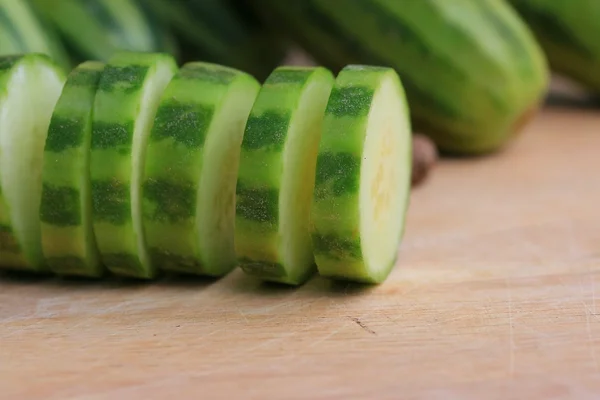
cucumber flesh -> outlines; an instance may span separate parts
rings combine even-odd
[[[93,225],[102,261],[113,274],[143,279],[153,278],[158,271],[151,262],[145,241],[141,211],[141,181],[144,169],[147,140],[162,93],[177,70],[177,64],[172,56],[159,53],[118,52],[110,58],[101,77],[94,105],[90,167],[93,208]]]
[[[315,251],[315,257],[320,275],[331,278],[369,283],[379,283],[386,279],[396,263],[398,248],[403,235],[410,191],[412,138],[408,107],[401,81],[394,70],[387,68],[351,65],[344,68],[338,76],[328,104],[325,116],[316,172],[316,183],[312,210],[313,230],[312,235]]]
[[[260,87],[259,83],[251,76],[243,72],[223,66],[199,62],[190,62],[183,66],[164,92],[156,116],[148,145],[143,184],[143,218],[146,237],[153,263],[166,270],[202,275],[223,276],[237,266],[233,237],[235,206],[235,189],[240,149],[245,123]]]
[[[76,66],[69,75],[51,119],[45,146],[42,180],[42,197],[40,209],[42,236],[42,244],[45,260],[50,269],[57,274],[96,277],[102,276],[105,270],[100,262],[91,220],[91,200],[89,166],[93,103],[104,64],[100,62],[89,61]]]
[[[293,285],[300,285],[316,272],[310,233],[310,207],[314,187],[316,159],[321,132],[321,125],[328,98],[334,83],[333,73],[323,67],[294,67],[286,66],[277,68],[266,80],[253,107],[247,123],[242,146],[237,187],[236,214],[236,250],[242,270],[263,280]]]
[[[53,109],[60,95],[65,79],[64,71],[46,55],[30,53],[20,56],[7,56],[0,58],[0,266],[4,268],[36,271],[47,270],[47,266],[44,262],[41,244],[41,233],[39,213],[42,186],[41,181],[44,146]]]

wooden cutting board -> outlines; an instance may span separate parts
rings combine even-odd
[[[600,288],[600,112],[553,110],[542,113],[508,150],[494,156],[465,160],[444,160],[424,186],[414,191],[398,266],[384,285],[368,288],[332,283],[317,277],[299,289],[286,289],[258,283],[237,271],[219,281],[167,279],[153,284],[67,282],[9,276],[0,279],[0,386],[3,399],[265,399],[552,399],[559,398],[596,399],[600,398],[600,321],[595,290]]]

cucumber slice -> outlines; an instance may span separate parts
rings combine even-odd
[[[286,66],[277,68],[266,80],[248,119],[243,140],[237,186],[235,243],[241,269],[264,280],[293,285],[303,284],[316,270],[310,233],[310,206],[314,187],[316,159],[321,132],[321,125],[329,95],[334,83],[334,75],[323,67],[296,67]]]
[[[260,87],[259,83],[249,74],[226,67],[202,62],[191,62],[184,65],[173,79],[163,94],[148,144],[143,191],[143,209],[145,233],[153,262],[162,269],[202,275],[221,276],[231,271],[237,264],[233,239],[235,208],[235,189],[240,149],[246,121]]]
[[[0,58],[0,266],[4,268],[37,271],[48,270],[44,261],[41,243],[41,233],[39,213],[42,185],[41,181],[44,146],[53,109],[60,95],[65,79],[65,72],[46,55],[30,53],[19,56],[5,56]]]
[[[42,245],[46,263],[54,273],[61,275],[73,275],[97,277],[103,275],[104,269],[100,262],[91,221],[91,204],[89,160],[94,99],[104,64],[100,62],[88,61],[76,66],[68,77],[51,119],[45,146],[42,180],[42,195],[40,211],[42,234]]]
[[[144,279],[153,278],[157,272],[156,266],[152,264],[146,246],[141,216],[140,187],[144,164],[147,140],[162,93],[178,69],[173,56],[160,53],[118,52],[110,58],[100,79],[99,86],[95,99],[92,134],[90,167],[93,209],[93,225],[102,261],[111,272],[118,275]]]
[[[401,81],[393,69],[377,67],[349,65],[338,74],[326,111],[316,170],[316,180],[312,210],[313,230],[312,235],[316,261],[320,276],[367,283],[380,283],[386,279],[396,262],[399,244],[403,235],[410,190],[412,141],[408,107]]]

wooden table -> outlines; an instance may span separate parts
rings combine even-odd
[[[237,271],[219,282],[166,280],[151,284],[62,282],[55,280],[5,277],[0,280],[0,386],[3,399],[221,399],[513,399],[600,398],[600,323],[595,292],[600,283],[600,112],[555,110],[540,115],[514,145],[499,155],[472,160],[444,160],[424,186],[414,191],[399,263],[389,280],[377,287],[363,288],[316,278],[298,290],[262,285]]]

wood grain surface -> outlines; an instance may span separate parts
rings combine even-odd
[[[600,112],[553,110],[540,114],[510,148],[496,155],[477,159],[444,159],[424,185],[413,192],[408,224],[397,267],[385,283],[375,288],[333,283],[317,277],[297,290],[261,284],[237,271],[219,281],[166,278],[153,284],[111,281],[97,283],[5,276],[0,280],[0,399],[236,399],[598,399],[600,395],[600,319],[595,292],[600,285]]]

